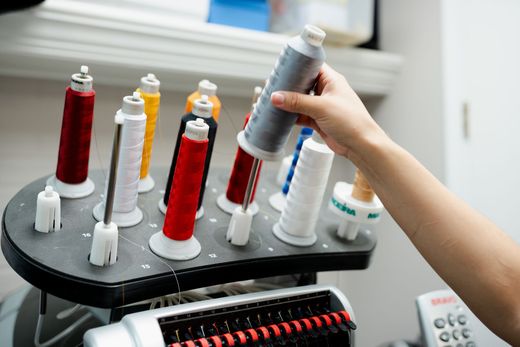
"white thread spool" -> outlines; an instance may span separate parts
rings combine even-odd
[[[312,137],[304,141],[300,155],[291,184],[291,188],[288,193],[286,203],[284,207],[279,221],[273,226],[273,232],[277,238],[289,244],[297,246],[310,246],[316,242],[317,236],[314,230],[319,217],[319,213],[326,187],[328,178],[334,157],[334,153],[323,141],[316,131]]]
[[[45,233],[59,231],[61,227],[61,203],[59,194],[53,190],[52,186],[48,185],[45,190],[39,193],[37,199],[37,203],[35,221],[35,230]]]
[[[134,92],[132,96],[126,96],[123,100],[122,108],[117,111],[116,117],[123,117],[123,128],[121,138],[120,150],[115,191],[112,221],[120,227],[129,227],[137,224],[143,219],[143,214],[137,205],[139,179],[146,124],[146,116],[144,113],[144,102],[140,97],[140,92]],[[104,202],[94,207],[94,217],[99,221],[103,220],[104,210]]]

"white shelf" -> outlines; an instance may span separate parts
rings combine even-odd
[[[287,37],[282,35],[240,29],[199,22],[154,11],[148,11],[142,6],[137,7],[115,1],[49,0],[30,10],[7,14],[0,17],[0,75],[21,76],[65,80],[83,64],[90,66],[96,84],[105,84],[134,87],[140,76],[149,72],[157,74],[162,83],[162,88],[181,91],[192,91],[197,81],[205,77],[219,84],[219,94],[250,95],[252,86],[261,83],[268,76]],[[327,62],[346,76],[355,90],[364,96],[383,96],[391,90],[402,63],[401,57],[395,54],[356,48],[326,47]]]

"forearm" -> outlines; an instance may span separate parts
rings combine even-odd
[[[391,215],[401,227],[424,257],[442,278],[455,290],[486,325],[515,345],[520,345],[520,251],[520,247],[496,226],[449,191],[410,154],[387,138],[379,136],[375,141],[369,141],[360,148],[350,154],[350,158],[365,175]],[[500,315],[507,319],[497,319]]]

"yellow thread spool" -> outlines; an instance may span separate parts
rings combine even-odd
[[[366,202],[370,202],[373,200],[375,193],[363,174],[359,169],[356,169],[355,177],[353,186],[352,195],[355,199]]]
[[[158,116],[160,104],[160,95],[159,91],[160,81],[153,74],[149,74],[146,76],[141,78],[140,88],[136,89],[141,93],[141,97],[144,101],[144,111],[147,117],[145,134],[142,157],[142,160],[140,172],[140,179],[143,180],[148,176],[149,172],[153,141],[154,137],[156,124]],[[151,188],[143,191],[152,190],[153,184]]]
[[[217,85],[207,80],[201,80],[198,85],[198,90],[194,92],[188,96],[185,108],[185,113],[191,113],[193,107],[194,101],[201,99],[201,95],[207,95],[209,100],[213,105],[212,115],[215,121],[218,121],[220,113],[221,107],[221,102],[217,96]]]

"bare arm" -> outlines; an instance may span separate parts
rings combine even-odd
[[[317,91],[320,96],[308,96],[292,93],[278,93],[273,95],[272,103],[281,108],[301,113],[300,124],[311,126],[322,134],[325,140],[334,151],[349,158],[365,175],[386,208],[423,256],[435,270],[461,297],[472,310],[490,329],[513,345],[520,345],[520,246],[494,224],[458,198],[444,186],[410,154],[391,140],[374,122],[359,99],[342,76],[325,65],[320,75]]]

